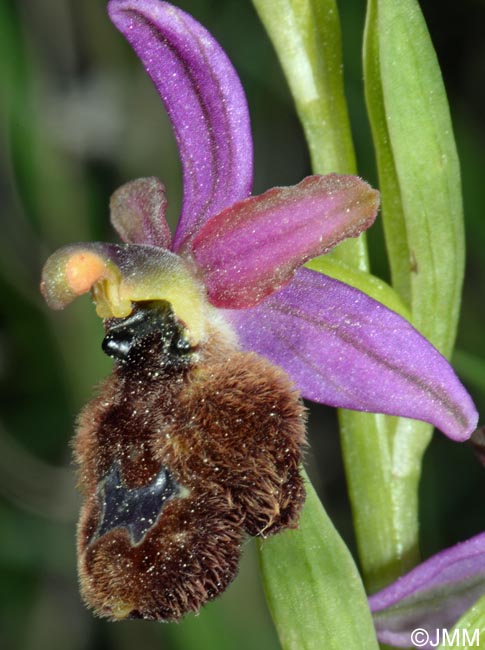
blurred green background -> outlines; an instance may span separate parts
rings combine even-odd
[[[102,327],[86,297],[60,313],[49,313],[38,293],[40,269],[47,256],[58,246],[75,241],[115,239],[108,222],[108,203],[111,192],[129,179],[146,175],[158,175],[167,186],[172,224],[176,221],[181,198],[180,166],[173,137],[159,99],[131,50],[108,20],[103,0],[0,0],[0,223],[0,371],[1,393],[0,440],[0,649],[7,650],[98,650],[135,648],[260,650],[279,647],[261,591],[254,542],[248,540],[240,575],[224,596],[178,626],[136,622],[110,624],[96,619],[82,606],[77,592],[74,539],[78,504],[70,462],[70,441],[75,415],[92,393],[92,387],[109,371],[110,362],[101,352]],[[485,161],[485,5],[482,0],[446,1],[421,3],[443,68],[462,162],[468,253],[463,309],[455,365],[483,413],[485,405],[485,343],[484,339]],[[276,185],[295,183],[310,172],[305,144],[280,67],[249,0],[187,0],[176,3],[193,14],[218,38],[237,68],[249,97],[255,143],[255,193]],[[484,529],[483,471],[467,446],[460,446],[436,435],[426,455],[421,490],[422,554],[427,555]],[[342,467],[335,415],[329,408],[312,406],[307,464],[320,496],[346,541],[354,548],[351,519]],[[361,176],[376,184],[375,167],[363,100],[360,57],[365,0],[340,1],[343,29],[346,84]],[[379,225],[370,235],[374,271],[386,278],[387,268]]]

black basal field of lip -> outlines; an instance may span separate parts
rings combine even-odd
[[[107,320],[103,350],[115,359],[114,370],[101,386],[96,397],[84,408],[78,420],[75,449],[79,483],[84,499],[78,530],[79,570],[82,596],[97,614],[116,620],[127,618],[177,620],[190,611],[198,611],[203,604],[223,591],[236,575],[242,542],[247,535],[269,536],[285,528],[295,528],[304,499],[304,489],[299,469],[305,433],[305,412],[301,400],[286,374],[255,353],[240,352],[214,329],[205,343],[193,349],[167,302],[140,303],[128,318]]]

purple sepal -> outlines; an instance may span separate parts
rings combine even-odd
[[[174,129],[182,160],[184,193],[182,212],[174,238],[173,249],[179,251],[184,248],[195,232],[206,219],[250,194],[252,183],[252,141],[247,103],[239,78],[223,50],[206,29],[185,12],[167,3],[156,0],[110,0],[108,10],[111,20],[133,47],[154,83],[167,111]]]
[[[485,592],[485,532],[437,554],[421,564],[389,586],[369,598],[369,602],[374,618],[377,634],[380,641],[394,646],[407,648],[413,646],[411,635],[412,631],[418,628],[424,629],[429,635],[431,643],[420,647],[430,648],[439,630],[451,628],[459,619]]]
[[[286,370],[306,398],[337,407],[402,416],[426,421],[436,426],[451,438],[459,441],[467,439],[475,429],[478,417],[474,404],[445,358],[403,318],[355,288],[308,269],[300,269],[286,286],[253,308],[223,311],[236,330],[241,346],[258,352]]]
[[[159,179],[153,177],[137,179],[127,183],[114,192],[110,201],[111,223],[125,243],[149,245],[171,249],[171,233],[165,217],[167,203],[164,186]]]
[[[210,302],[217,307],[230,308],[243,308],[255,305],[288,282],[297,268],[310,259],[327,252],[342,240],[357,236],[374,222],[379,204],[379,193],[358,177],[332,174],[325,176],[309,176],[295,186],[273,188],[262,195],[248,198],[230,207],[208,220],[194,238],[191,251],[198,266],[203,272]]]

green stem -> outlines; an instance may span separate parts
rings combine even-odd
[[[335,0],[316,1],[312,0],[254,0],[255,7],[278,53],[295,102],[296,108],[306,135],[313,167],[326,172],[353,173],[357,170],[342,80],[341,59],[341,32]]]
[[[356,161],[343,85],[340,23],[335,0],[252,0],[257,12],[274,46],[288,82],[307,141],[314,172],[324,174],[333,172],[351,174],[356,173]],[[361,270],[368,270],[368,262],[365,236],[343,242],[332,255],[340,259],[349,258]]]
[[[416,459],[420,459],[429,441],[429,426],[402,418],[346,411],[339,411],[342,446],[359,553],[368,590],[372,592],[388,584],[407,571],[419,561],[418,542],[418,487],[421,469],[420,464]]]

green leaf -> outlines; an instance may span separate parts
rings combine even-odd
[[[459,166],[446,96],[436,56],[418,3],[414,0],[369,0],[365,42],[365,80],[366,98],[375,146],[380,180],[384,226],[392,274],[392,283],[411,309],[413,322],[440,350],[449,356],[455,337],[461,292],[464,263],[464,233]]]
[[[349,551],[333,526],[308,479],[306,485],[307,497],[298,529],[283,532],[261,543],[260,559],[268,603],[278,631],[283,650],[341,650],[349,648],[353,650],[372,650],[378,648],[372,620],[361,579]]]
[[[444,643],[438,647],[438,650],[471,650],[485,647],[485,595],[477,601],[475,605],[468,610],[448,633],[448,637],[452,643]]]

